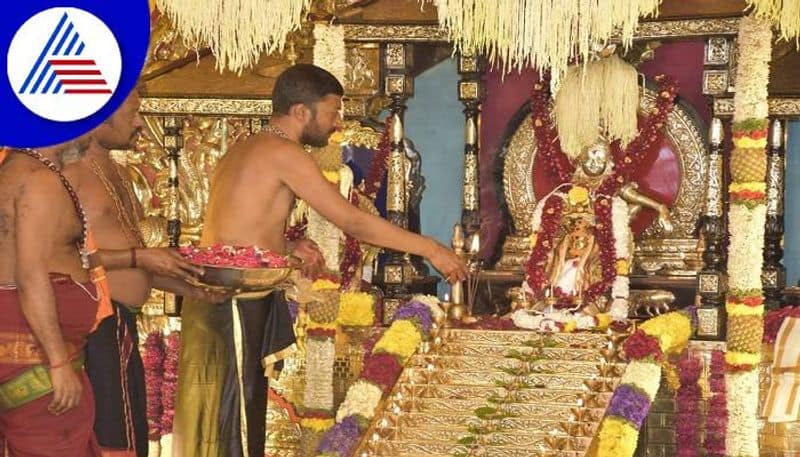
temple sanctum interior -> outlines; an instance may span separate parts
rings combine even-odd
[[[326,179],[357,207],[453,248],[468,267],[467,279],[452,285],[421,258],[360,243],[299,199],[286,224],[286,239],[308,238],[320,246],[328,273],[315,281],[295,274],[279,285],[289,300],[297,344],[269,383],[264,456],[800,456],[800,73],[800,0],[202,0],[155,0],[151,2],[151,47],[138,85],[144,126],[132,150],[113,150],[145,212],[138,226],[148,247],[199,244],[215,166],[235,144],[260,133],[271,118],[276,77],[295,63],[311,63],[332,73],[343,85],[343,125],[322,148],[306,148]],[[172,417],[181,333],[181,297],[155,290],[138,315],[139,345],[146,369],[150,456],[172,457]]]

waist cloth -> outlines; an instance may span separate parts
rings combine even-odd
[[[101,321],[96,330],[89,336],[86,351],[86,369],[96,397],[96,415],[94,427],[98,442],[104,450],[113,451],[119,456],[126,455],[140,457],[146,457],[148,453],[146,398],[144,366],[138,348],[139,340],[135,315],[124,304],[112,300],[113,315]]]
[[[95,286],[90,283],[78,283],[65,275],[51,274],[51,284],[53,289],[59,325],[71,359],[73,368],[78,374],[83,386],[81,399],[77,406],[58,416],[49,412],[48,407],[53,398],[49,367],[50,362],[33,333],[22,311],[18,290],[14,285],[0,285],[0,345],[0,436],[4,436],[9,455],[16,457],[43,455],[68,455],[78,457],[101,455],[92,428],[94,420],[94,398],[91,387],[83,370],[85,348],[87,336],[95,321],[98,305]]]
[[[282,367],[284,359],[295,350],[295,337],[291,318],[283,291],[275,291],[263,298],[235,298],[220,304],[185,302],[182,309],[182,330],[173,442],[173,454],[178,457],[263,457],[265,444],[267,393],[268,378],[275,378]]]

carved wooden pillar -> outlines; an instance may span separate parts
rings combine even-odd
[[[182,118],[174,116],[166,116],[164,120],[164,146],[167,153],[169,164],[169,175],[168,179],[169,197],[166,208],[166,216],[168,223],[169,247],[179,247],[181,229],[179,191],[179,177],[178,173],[179,167],[180,152],[183,146],[183,139],[181,134],[182,126]],[[181,308],[181,298],[166,292],[164,304],[164,314],[174,317],[180,316]]]
[[[767,188],[766,197],[767,201],[766,216],[765,243],[763,257],[764,262],[762,277],[765,299],[765,306],[769,309],[778,308],[784,304],[783,291],[785,284],[785,269],[782,264],[783,250],[781,243],[784,231],[783,199],[784,189],[784,160],[785,156],[784,137],[784,130],[780,120],[774,120],[770,129],[768,156],[768,169],[766,179]]]
[[[483,95],[483,89],[480,75],[479,58],[475,55],[460,54],[458,62],[458,69],[460,76],[458,96],[464,105],[465,123],[465,153],[461,223],[466,234],[470,234],[480,229],[479,186],[479,141],[480,107]]]
[[[725,258],[723,243],[725,231],[723,209],[724,198],[723,173],[723,131],[722,122],[717,118],[713,118],[709,135],[710,145],[708,160],[708,185],[703,220],[702,235],[705,240],[705,248],[703,254],[704,267],[698,274],[698,291],[701,297],[701,305],[698,311],[698,326],[697,335],[698,339],[723,340],[725,331],[725,319],[724,296],[726,288]]]
[[[403,116],[406,109],[405,100],[413,94],[412,78],[407,74],[411,64],[411,45],[397,43],[388,43],[384,50],[384,66],[386,73],[384,81],[385,93],[391,100],[389,108],[392,125],[390,135],[392,148],[389,158],[387,182],[387,199],[386,203],[387,217],[390,222],[405,229],[408,228],[406,165],[404,142]],[[391,297],[400,297],[408,292],[408,283],[417,273],[408,256],[396,251],[391,251],[383,269],[383,281],[387,288],[386,292]],[[396,302],[388,300],[390,306]]]

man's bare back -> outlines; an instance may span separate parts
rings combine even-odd
[[[47,263],[49,272],[67,274],[77,281],[85,281],[87,277],[86,271],[81,267],[77,244],[81,236],[81,228],[75,208],[65,189],[54,173],[46,168],[39,161],[21,153],[11,153],[0,166],[0,284],[13,284],[20,272],[14,272],[17,261],[16,244],[19,230],[25,230],[23,242],[48,243],[52,246]],[[47,224],[57,228],[52,235],[39,237],[40,230],[30,223],[23,220],[35,204],[46,205],[49,215]]]
[[[284,236],[285,224],[294,203],[295,195],[283,181],[274,156],[285,153],[287,148],[286,141],[275,136],[261,133],[251,137],[233,147],[217,166],[211,185],[210,200],[207,208],[201,245],[219,243],[238,246],[254,246],[282,253],[286,251]]]

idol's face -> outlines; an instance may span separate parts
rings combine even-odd
[[[583,161],[581,167],[586,174],[590,176],[598,176],[605,173],[608,162],[608,150],[604,144],[596,144],[589,147],[584,154]]]

